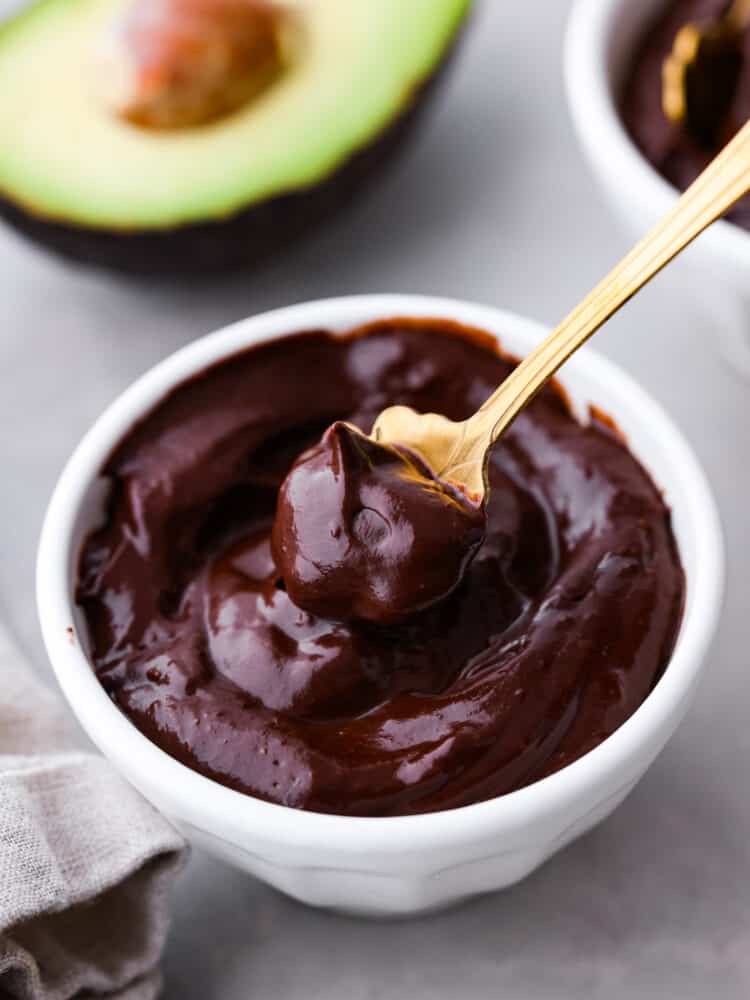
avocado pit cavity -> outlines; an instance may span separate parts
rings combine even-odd
[[[291,17],[285,8],[259,0],[131,0],[110,26],[103,42],[98,64],[102,97],[115,113],[128,122],[148,129],[167,130],[202,125],[235,111],[268,87],[280,75],[289,56],[286,36]]]

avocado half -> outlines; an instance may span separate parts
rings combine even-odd
[[[106,267],[141,273],[208,273],[259,262],[341,208],[376,175],[418,119],[473,0],[296,0],[307,31],[303,54],[268,90],[239,110],[209,125],[162,132],[139,128],[118,118],[97,98],[93,55],[99,38],[122,0],[39,0],[0,29],[0,215],[26,235],[69,257]]]

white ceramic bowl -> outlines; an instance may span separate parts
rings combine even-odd
[[[376,915],[409,914],[431,909],[517,882],[563,846],[601,820],[620,803],[655,758],[687,710],[720,612],[724,560],[719,523],[709,488],[688,445],[663,411],[625,374],[587,348],[565,367],[561,380],[581,414],[593,402],[612,414],[672,504],[675,530],[688,580],[687,606],[676,649],[664,676],[641,708],[606,742],[566,769],[520,791],[476,805],[416,817],[350,818],[304,812],[261,801],[228,789],[178,763],[146,739],[110,701],[94,675],[87,654],[86,626],[74,600],[75,563],[83,537],[100,520],[105,490],[98,473],[110,451],[133,424],[178,383],[208,365],[247,346],[305,329],[328,328],[338,332],[388,316],[444,317],[488,329],[511,352],[524,355],[546,332],[544,327],[510,313],[455,301],[414,296],[365,296],[308,303],[254,317],[198,341],[162,362],[139,380],[100,417],[69,460],[51,501],[42,533],[38,564],[38,604],[45,641],[60,685],[88,735],[128,780],[200,845],[305,903]]]
[[[655,17],[664,9],[666,0],[575,0],[566,31],[564,62],[566,89],[573,122],[584,152],[594,174],[632,239],[642,237],[674,204],[680,193],[648,162],[627,133],[616,106],[638,41]],[[684,256],[688,263],[685,292],[702,300],[717,320],[718,338],[730,360],[750,376],[750,252],[750,233],[731,223],[722,220],[703,233]]]

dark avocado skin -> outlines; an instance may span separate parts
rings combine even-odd
[[[382,175],[385,169],[407,145],[439,90],[464,35],[468,14],[433,74],[417,87],[399,115],[382,131],[322,181],[309,188],[273,197],[225,218],[164,229],[123,231],[92,228],[39,217],[0,195],[0,217],[26,237],[71,261],[137,275],[182,276],[214,275],[257,267],[314,229],[337,216]]]

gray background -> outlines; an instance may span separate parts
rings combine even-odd
[[[678,263],[601,334],[596,346],[633,373],[659,398],[690,437],[713,483],[723,515],[729,550],[729,590],[721,631],[694,709],[646,779],[611,819],[509,891],[429,919],[393,924],[370,923],[308,910],[197,852],[174,895],[174,926],[165,961],[167,998],[377,999],[603,997],[747,998],[750,993],[750,740],[745,643],[748,575],[746,544],[750,386],[722,362],[717,345],[718,319],[698,301],[684,301],[684,272]],[[0,552],[0,612],[41,671],[48,672],[33,607],[33,562],[42,514],[56,475],[81,434],[117,392],[157,360],[200,334],[259,310],[313,297],[364,291],[405,291],[446,294],[497,304],[552,322],[560,317],[628,247],[577,151],[564,103],[559,54],[569,0],[520,5],[485,0],[443,101],[404,160],[354,212],[261,272],[201,287],[119,279],[68,267],[0,231]]]

